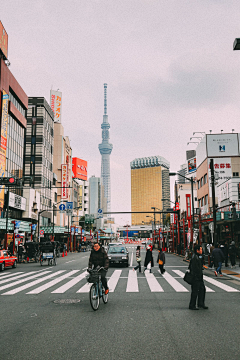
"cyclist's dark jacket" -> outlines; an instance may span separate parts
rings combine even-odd
[[[100,267],[104,267],[107,271],[109,267],[109,260],[107,254],[103,248],[100,248],[98,251],[92,250],[90,255],[88,267],[91,269],[93,264],[95,269],[99,264]]]

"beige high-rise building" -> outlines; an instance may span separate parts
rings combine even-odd
[[[165,211],[169,206],[169,201],[162,201],[162,199],[170,200],[170,188],[169,171],[170,163],[165,158],[158,156],[152,156],[154,157],[138,158],[130,162],[131,170],[131,211],[134,212],[154,211],[151,207]],[[140,225],[144,223],[151,223],[155,215],[147,213],[142,213],[136,214],[132,213],[132,225]],[[161,220],[159,214],[156,214],[156,223],[161,222],[165,217],[165,215],[161,216]]]

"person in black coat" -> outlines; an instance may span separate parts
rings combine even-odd
[[[109,291],[106,278],[106,274],[109,267],[109,261],[108,256],[104,249],[98,244],[100,243],[95,243],[91,252],[89,260],[88,267],[90,269],[94,268],[94,269],[99,266],[104,268],[104,270],[101,270],[101,279],[103,286],[105,289],[105,294],[108,294]]]
[[[152,253],[150,245],[149,247],[148,245],[146,254],[145,258],[144,265],[145,266],[144,271],[146,270],[149,263],[150,263],[152,268],[154,266],[154,263]],[[150,274],[151,272],[151,268],[150,269]]]
[[[221,271],[222,263],[223,263],[225,259],[224,255],[222,251],[219,247],[219,245],[217,245],[217,247],[213,250],[212,255],[215,268],[215,276],[216,274],[216,277],[219,272],[220,276],[223,276]]]
[[[229,247],[229,253],[231,265],[231,267],[235,267],[236,263],[236,250],[235,243],[236,242],[232,241]]]
[[[163,251],[162,252],[162,248],[159,248],[159,253],[157,259],[157,263],[159,264],[159,268],[161,272],[161,274],[164,274],[165,270],[164,268],[165,262],[165,255]]]
[[[203,279],[202,266],[202,262],[200,258],[198,257],[202,255],[202,248],[200,245],[196,245],[194,249],[194,253],[190,262],[189,268],[191,273],[193,276],[193,282],[191,286],[191,296],[189,305],[189,309],[192,310],[199,310],[199,308],[205,309],[209,309],[208,308],[205,304],[205,295],[206,291]],[[198,307],[196,307],[196,302],[198,303]]]

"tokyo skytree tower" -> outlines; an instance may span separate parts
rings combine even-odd
[[[103,123],[101,124],[102,132],[102,143],[98,145],[99,150],[101,155],[101,173],[102,183],[104,186],[104,195],[107,200],[107,212],[111,212],[111,200],[110,167],[110,155],[112,151],[113,145],[109,143],[109,132],[110,124],[108,123],[107,106],[107,85],[105,82],[104,87],[104,108]],[[110,217],[110,215],[107,216]]]

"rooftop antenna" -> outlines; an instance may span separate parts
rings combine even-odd
[[[221,134],[223,131],[224,130],[221,130]]]
[[[210,134],[212,133],[212,130],[209,130]]]
[[[104,83],[104,115],[107,115],[107,85],[108,84]]]
[[[234,130],[236,129],[232,129],[232,132],[236,131]]]

